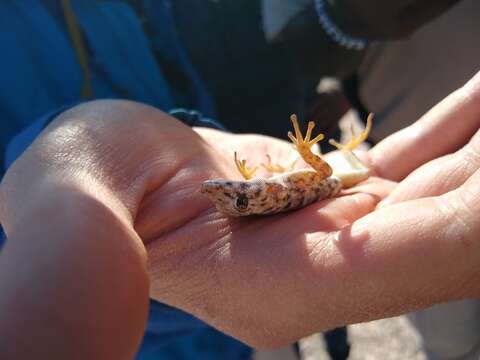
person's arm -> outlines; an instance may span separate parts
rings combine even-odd
[[[100,185],[86,179],[89,183],[87,189],[77,183],[37,184],[33,186],[25,210],[15,214],[16,220],[4,222],[8,235],[7,243],[0,254],[0,341],[0,358],[5,359],[132,359],[137,350],[146,324],[148,304],[148,281],[145,251],[138,236],[131,229],[131,221],[113,196],[102,199],[97,195],[103,191]]]

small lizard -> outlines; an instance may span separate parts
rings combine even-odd
[[[234,162],[246,181],[236,181],[223,179],[207,180],[202,184],[201,192],[206,194],[215,205],[218,211],[231,216],[264,215],[274,214],[301,208],[315,201],[336,196],[341,189],[350,187],[369,178],[371,172],[361,162],[352,151],[367,138],[371,129],[373,115],[369,114],[365,128],[359,136],[355,137],[352,130],[352,139],[344,145],[331,139],[330,143],[339,149],[351,168],[348,172],[335,173],[327,162],[311,151],[312,147],[324,138],[323,134],[318,134],[315,138],[311,139],[315,123],[310,120],[305,137],[301,133],[296,115],[292,115],[291,119],[295,133],[288,132],[288,136],[293,143],[298,153],[311,168],[290,171],[278,165],[274,166],[270,164],[270,158],[267,154],[269,164],[263,165],[266,169],[272,172],[279,172],[280,174],[265,179],[261,178],[252,178],[257,168],[248,168],[245,160],[239,160],[234,152]]]

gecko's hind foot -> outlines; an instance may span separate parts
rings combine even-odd
[[[237,168],[245,180],[247,180],[251,179],[258,168],[259,167],[248,168],[246,164],[246,160],[242,159],[243,160],[238,160],[236,151],[235,153],[234,151],[234,161],[236,165]]]
[[[329,143],[337,148],[337,149],[342,150],[352,151],[353,150],[367,139],[370,133],[372,127],[373,113],[370,113],[367,119],[365,129],[356,137],[352,126],[351,129],[351,139],[345,144],[339,143],[333,139],[329,139]]]
[[[303,137],[299,126],[297,117],[294,113],[290,118],[294,128],[295,136],[289,130],[288,136],[293,143],[296,147],[299,152],[304,149],[309,150],[312,146],[320,141],[324,139],[324,135],[320,133],[313,139],[311,139],[312,132],[316,124],[312,121],[309,121],[307,131],[305,137]]]
[[[307,163],[320,175],[322,179],[329,177],[332,173],[332,169],[322,158],[311,151],[312,146],[320,141],[324,138],[324,134],[318,134],[315,138],[311,139],[312,131],[316,124],[310,120],[305,137],[302,136],[296,115],[292,114],[290,118],[294,128],[295,136],[290,132],[288,132],[288,136],[295,146],[299,154],[303,159]]]

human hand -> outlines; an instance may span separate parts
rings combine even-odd
[[[379,199],[388,193],[389,183],[365,184],[359,193],[318,203],[293,213],[254,219],[230,219],[215,212],[209,202],[198,192],[201,181],[214,177],[232,177],[236,174],[230,154],[224,155],[227,144],[245,143],[237,149],[253,160],[254,150],[262,142],[256,137],[225,136],[223,141],[208,143],[189,129],[150,108],[131,103],[117,107],[114,116],[110,117],[111,103],[99,102],[92,108],[78,112],[56,132],[68,141],[59,142],[55,135],[37,143],[9,173],[10,181],[2,183],[2,221],[10,235],[22,226],[18,218],[28,219],[28,209],[46,194],[62,194],[59,189],[85,194],[110,210],[97,220],[98,206],[88,207],[88,219],[101,234],[91,233],[92,241],[105,234],[103,253],[118,248],[118,243],[106,241],[114,229],[124,244],[145,243],[149,257],[151,296],[192,313],[225,331],[255,345],[274,345],[287,342],[314,331],[342,324],[391,315],[465,294],[441,291],[437,276],[432,275],[431,262],[422,262],[426,253],[416,250],[411,236],[406,242],[390,242],[387,236],[398,214],[392,206],[385,207],[388,216],[369,215],[354,221],[374,209]],[[92,268],[93,275],[131,272],[131,265],[138,270],[135,280],[107,282],[131,286],[142,282],[142,256],[133,255],[134,260],[125,261],[122,251],[101,258],[123,265],[116,271]],[[273,155],[287,153],[287,144],[276,142],[261,149]],[[373,150],[369,160],[379,174],[387,168]],[[445,260],[444,248],[433,248],[430,256],[434,261]],[[448,278],[456,280],[463,270],[451,265]],[[59,205],[54,210],[64,209],[65,205],[50,196],[45,199]],[[423,277],[418,277],[418,263],[428,268]],[[472,251],[465,258],[467,268],[476,252]],[[453,244],[449,249],[463,256],[461,249]],[[460,98],[450,104],[452,109],[461,105]],[[94,248],[103,241],[88,242]],[[420,298],[416,292],[420,287],[424,292]],[[64,237],[74,235],[64,229]],[[131,118],[139,120],[132,126]],[[128,306],[133,312],[138,306]],[[427,290],[424,284],[433,284]]]
[[[480,191],[479,153],[480,137],[478,133],[480,114],[480,74],[443,101],[414,125],[390,137],[369,152],[365,157],[377,174],[392,179],[404,180],[387,198],[380,209],[365,216],[333,233],[318,231],[323,220],[309,214],[308,220],[319,221],[304,236],[290,243],[318,249],[310,265],[318,269],[320,264],[325,266],[315,276],[306,271],[296,275],[297,266],[292,266],[275,252],[275,246],[268,246],[263,260],[255,257],[252,263],[263,262],[255,273],[247,273],[244,278],[256,287],[278,286],[285,292],[285,278],[298,278],[296,289],[273,297],[291,306],[282,312],[289,315],[294,307],[296,323],[285,322],[285,317],[279,316],[284,326],[273,327],[277,333],[271,334],[277,340],[291,331],[292,336],[308,329],[329,327],[328,322],[335,325],[395,315],[441,302],[480,296],[479,243],[480,224],[476,215],[479,209]],[[270,257],[275,255],[291,269],[289,274],[269,264],[266,269],[274,268],[270,275],[279,285],[265,281],[256,283],[265,262],[271,263]],[[282,243],[283,236],[295,239],[294,230],[276,229],[274,223],[268,226],[278,239],[277,245]],[[316,303],[311,295],[302,291],[301,279],[323,296]],[[218,249],[227,260],[235,248],[227,241],[225,247]],[[270,303],[270,317],[278,316],[280,305],[271,302],[271,298],[267,296]],[[269,332],[272,318],[261,318],[261,322]],[[317,291],[322,272],[324,285],[330,290]],[[258,249],[262,248],[264,237],[259,236],[258,241],[251,245]],[[227,238],[234,238],[235,229],[226,229]],[[301,298],[295,306],[291,301],[292,296]],[[302,227],[302,219],[297,218],[294,226]],[[316,314],[305,315],[311,308],[316,309]],[[332,304],[335,298],[335,311],[327,311]],[[241,309],[240,316],[248,314],[248,309]],[[286,246],[283,253],[295,252]],[[247,290],[245,297],[251,299],[252,294]],[[267,307],[257,299],[254,303]],[[461,119],[461,127],[457,122]]]
[[[258,342],[264,341],[265,331],[245,327],[245,323],[232,323],[232,312],[249,304],[251,310],[243,319],[252,318],[257,311],[252,304],[260,297],[270,295],[252,289],[252,299],[245,299],[247,283],[237,281],[256,268],[251,266],[252,259],[263,260],[273,239],[272,219],[260,221],[255,225],[242,227],[235,221],[215,213],[210,202],[199,192],[202,181],[211,177],[237,177],[230,153],[224,155],[228,143],[256,162],[254,155],[265,152],[284,158],[292,149],[290,144],[267,137],[223,135],[223,140],[213,141],[213,132],[205,140],[192,130],[155,109],[131,102],[115,101],[98,101],[79,106],[63,114],[48,127],[8,171],[0,186],[0,218],[8,238],[0,263],[1,313],[2,353],[7,359],[9,349],[19,356],[35,353],[66,358],[88,354],[88,358],[127,358],[136,351],[146,320],[148,294],[145,245],[149,256],[151,279],[150,294],[157,299],[194,313],[239,337]],[[325,219],[324,228],[336,228],[373,209],[381,196],[359,194],[326,203],[318,216]],[[229,245],[223,230],[229,227],[238,227],[231,246],[246,244],[253,256],[258,250],[250,246],[262,236],[267,240],[255,256],[225,258],[215,250]],[[297,269],[293,273],[300,274],[300,267],[307,265],[306,258],[295,260],[294,252],[286,257]],[[225,283],[220,290],[229,301],[217,297],[217,279]],[[271,270],[264,273],[269,277],[274,267],[287,268],[271,258]],[[41,342],[24,335],[41,333],[45,336]],[[292,225],[290,220],[281,222],[276,232]],[[55,318],[51,315],[66,312],[74,307],[76,312]],[[71,331],[65,332],[65,322],[72,324]],[[295,234],[309,227],[308,220]],[[274,322],[266,322],[267,329],[276,326]],[[279,244],[289,245],[285,237]],[[223,224],[217,227],[211,218]],[[19,272],[18,263],[25,264]],[[212,311],[206,313],[205,303]],[[38,299],[57,299],[43,302]],[[21,346],[28,339],[28,346]],[[48,321],[48,329],[42,327]]]
[[[435,107],[413,125],[391,136],[371,150],[368,154],[372,170],[379,176],[402,181],[380,204],[379,210],[371,213],[343,231],[343,235],[350,239],[362,233],[369,235],[367,251],[375,251],[371,246],[377,242],[378,249],[391,256],[385,256],[382,261],[397,269],[397,273],[381,273],[385,278],[409,286],[401,294],[400,302],[407,308],[413,309],[441,302],[480,296],[479,279],[480,272],[478,255],[480,224],[478,216],[480,193],[480,84],[480,72],[474,78]],[[391,294],[385,293],[387,299]]]
[[[317,273],[312,260],[318,244],[305,238],[305,234],[313,231],[322,232],[322,240],[326,239],[336,231],[374,208],[378,201],[390,191],[392,184],[373,177],[369,182],[351,190],[351,195],[318,203],[287,216],[251,217],[247,219],[232,218],[216,212],[210,203],[203,213],[196,214],[195,219],[167,230],[157,220],[165,214],[174,214],[193,204],[194,197],[187,197],[188,203],[182,203],[180,194],[176,194],[174,188],[185,189],[180,183],[172,187],[171,195],[179,198],[175,201],[169,201],[168,208],[160,204],[161,195],[143,212],[139,214],[136,229],[146,241],[150,259],[152,295],[157,300],[182,308],[232,335],[257,346],[274,345],[291,341],[301,335],[318,329],[317,320],[299,322],[297,315],[303,318],[312,310],[306,303],[314,303],[312,283]],[[292,148],[291,143],[259,135],[236,135],[210,129],[196,128],[197,132],[216,150],[218,164],[225,160],[230,169],[227,175],[219,173],[211,174],[207,178],[224,178],[241,179],[233,163],[232,152],[236,151],[253,165],[265,161],[265,154],[270,154],[273,159],[281,159],[283,166],[299,155]],[[292,295],[294,286],[298,289],[298,294]],[[298,161],[297,168],[306,166]],[[328,327],[327,320],[321,324]],[[277,303],[281,297],[284,303]],[[288,322],[290,326],[280,326]]]

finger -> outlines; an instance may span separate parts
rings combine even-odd
[[[343,190],[341,194],[345,194],[364,193],[377,196],[379,199],[383,199],[389,196],[395,189],[398,185],[398,183],[392,181],[379,178],[375,177],[370,177],[370,178],[351,188]]]
[[[336,198],[327,202],[328,205],[318,210],[318,212],[326,215],[330,218],[335,220],[335,225],[337,229],[349,224],[373,210],[380,199],[379,197],[374,194],[358,193]]]
[[[412,125],[388,137],[377,145],[369,152],[371,168],[378,175],[393,180],[399,180],[404,178],[414,169],[431,160],[456,150],[466,143],[480,126],[480,72],[462,87],[454,92],[433,108],[419,120]]]
[[[480,232],[480,223],[478,215],[480,211],[480,169],[476,169],[478,170],[466,181],[464,185],[454,192],[447,194],[444,201],[450,201],[450,197],[456,198],[460,205],[463,205],[463,209],[468,220],[466,222],[471,224],[471,234],[477,237]]]
[[[391,193],[381,204],[381,206],[417,198],[440,195],[456,189],[462,185],[468,179],[480,168],[480,131],[478,131],[467,145],[455,153],[447,155],[427,163],[414,171],[394,189]]]
[[[352,188],[347,191],[341,196],[315,203],[308,207],[297,211],[291,214],[292,228],[298,228],[298,224],[302,222],[305,223],[305,219],[310,219],[315,225],[307,231],[334,231],[350,224],[365,215],[374,210],[383,197],[391,191],[392,186],[391,182],[378,179],[378,181],[372,181],[358,187]]]
[[[477,204],[474,208],[450,204],[462,204],[459,200],[462,195],[458,191],[439,197],[414,200],[386,207],[369,214],[355,222],[352,226],[342,229],[336,237],[336,245],[345,262],[336,270],[345,275],[341,278],[346,285],[344,289],[340,289],[345,296],[349,291],[357,302],[368,304],[364,309],[375,309],[377,316],[390,315],[424,307],[437,303],[479,295],[480,271],[480,249],[478,217],[478,195],[475,200]],[[480,176],[477,176],[474,185],[478,194],[480,182]]]

